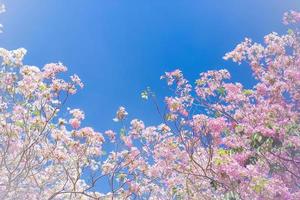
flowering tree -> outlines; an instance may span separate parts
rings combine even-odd
[[[284,14],[284,23],[295,27],[280,37],[276,32],[265,36],[265,45],[254,43],[248,38],[231,52],[226,54],[224,58],[240,63],[246,61],[251,67],[258,84],[248,90],[239,83],[229,83],[230,75],[227,70],[211,71],[201,74],[194,87],[186,80],[180,70],[168,72],[162,77],[173,90],[175,95],[164,98],[168,111],[162,112],[156,104],[162,123],[156,126],[147,126],[140,120],[134,119],[126,126],[127,113],[124,107],[120,107],[113,120],[122,124],[122,128],[118,134],[112,130],[105,131],[103,135],[95,131],[90,127],[81,127],[84,114],[80,109],[69,109],[69,116],[61,118],[60,110],[65,110],[64,106],[69,96],[75,94],[78,87],[84,87],[77,75],[70,76],[70,82],[59,78],[59,73],[64,72],[68,69],[61,63],[50,63],[41,68],[25,65],[21,62],[27,51],[23,48],[11,51],[0,49],[2,64],[0,75],[0,199],[150,199],[154,200],[177,199],[295,199],[300,199],[300,127],[299,123],[300,85],[300,34],[296,27],[300,20],[300,13],[292,12]],[[142,93],[142,98],[156,101],[153,93],[148,89]],[[109,145],[108,153],[103,152],[103,144],[106,140]],[[104,184],[109,186],[110,192],[105,192],[100,188]]]

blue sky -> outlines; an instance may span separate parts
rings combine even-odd
[[[230,70],[234,81],[239,81],[249,86],[255,82],[250,78],[251,72],[247,67],[223,61],[222,56],[229,51],[245,37],[250,37],[257,41],[261,41],[264,35],[272,31],[283,33],[285,29],[281,22],[283,12],[291,9],[300,10],[300,0],[199,0],[195,1],[175,0],[152,0],[148,1],[136,0],[75,0],[71,1],[63,0],[5,0],[7,12],[0,16],[1,23],[5,26],[5,32],[0,35],[0,46],[10,49],[21,47],[28,49],[28,54],[25,60],[27,64],[42,66],[47,63],[60,61],[69,67],[69,74],[77,73],[87,86],[69,101],[69,106],[82,108],[86,113],[86,119],[85,124],[93,127],[100,132],[114,126],[112,119],[119,105],[124,105],[128,110],[130,118],[138,117],[146,121],[148,125],[159,121],[158,117],[152,104],[143,102],[140,97],[140,92],[149,85],[161,99],[166,93],[167,88],[165,83],[158,78],[165,72],[178,68],[183,71],[187,78],[193,82],[200,72],[212,69],[226,68]]]

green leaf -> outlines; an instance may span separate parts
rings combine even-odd
[[[218,111],[216,111],[214,116],[217,118],[218,117],[222,116],[222,113]]]
[[[267,180],[263,179],[259,180],[258,180],[254,186],[251,188],[257,193],[261,193],[265,187],[267,183]]]
[[[244,127],[240,125],[237,125],[235,128],[235,132],[238,133],[240,133],[244,131]]]
[[[220,87],[216,90],[219,95],[224,96],[225,96],[226,92],[226,91],[224,87]]]
[[[199,79],[194,82],[199,86],[206,84],[205,83],[205,82]]]
[[[20,127],[23,127],[24,123],[23,122],[19,120],[18,122],[17,120],[15,124]]]
[[[292,34],[295,32],[291,29],[288,29],[287,33],[291,35]]]
[[[145,100],[148,100],[149,96],[148,98],[148,92],[147,91],[143,91],[141,94],[141,98]]]
[[[39,89],[42,91],[44,91],[48,88],[43,84],[39,86]]]
[[[40,115],[40,111],[37,109],[35,109],[32,113],[33,115],[38,116]]]
[[[243,90],[243,94],[247,96],[251,95],[252,93],[253,95],[253,90]]]
[[[126,134],[125,129],[123,127],[120,131],[120,135],[123,136],[127,135]]]
[[[120,181],[124,181],[125,177],[126,179],[126,174],[122,173],[120,173],[120,175],[119,173],[117,177]]]

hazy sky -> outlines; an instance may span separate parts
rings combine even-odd
[[[272,31],[283,33],[285,29],[281,22],[283,12],[291,9],[300,10],[300,0],[197,0],[193,1],[177,0],[79,0],[6,0],[7,12],[0,16],[0,21],[5,27],[5,32],[0,35],[0,46],[10,49],[21,47],[28,49],[28,54],[25,60],[27,64],[42,66],[47,63],[60,61],[69,67],[69,74],[77,73],[87,86],[69,101],[69,106],[82,108],[86,113],[85,125],[93,126],[97,131],[103,131],[114,125],[112,119],[119,105],[127,106],[130,118],[138,117],[145,120],[148,125],[158,121],[153,105],[142,101],[139,93],[146,87],[150,85],[161,99],[166,91],[166,84],[158,78],[166,71],[180,68],[193,83],[199,73],[211,69],[227,68],[232,72],[233,80],[242,82],[249,86],[255,82],[250,77],[250,68],[232,63],[223,61],[222,56],[229,51],[245,37],[250,37],[257,41],[261,41],[264,35]]]

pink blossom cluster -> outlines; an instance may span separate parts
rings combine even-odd
[[[292,24],[299,23],[300,21],[300,12],[295,11],[291,10],[293,11],[287,12],[285,13],[283,19],[283,23],[287,25],[288,24]]]

